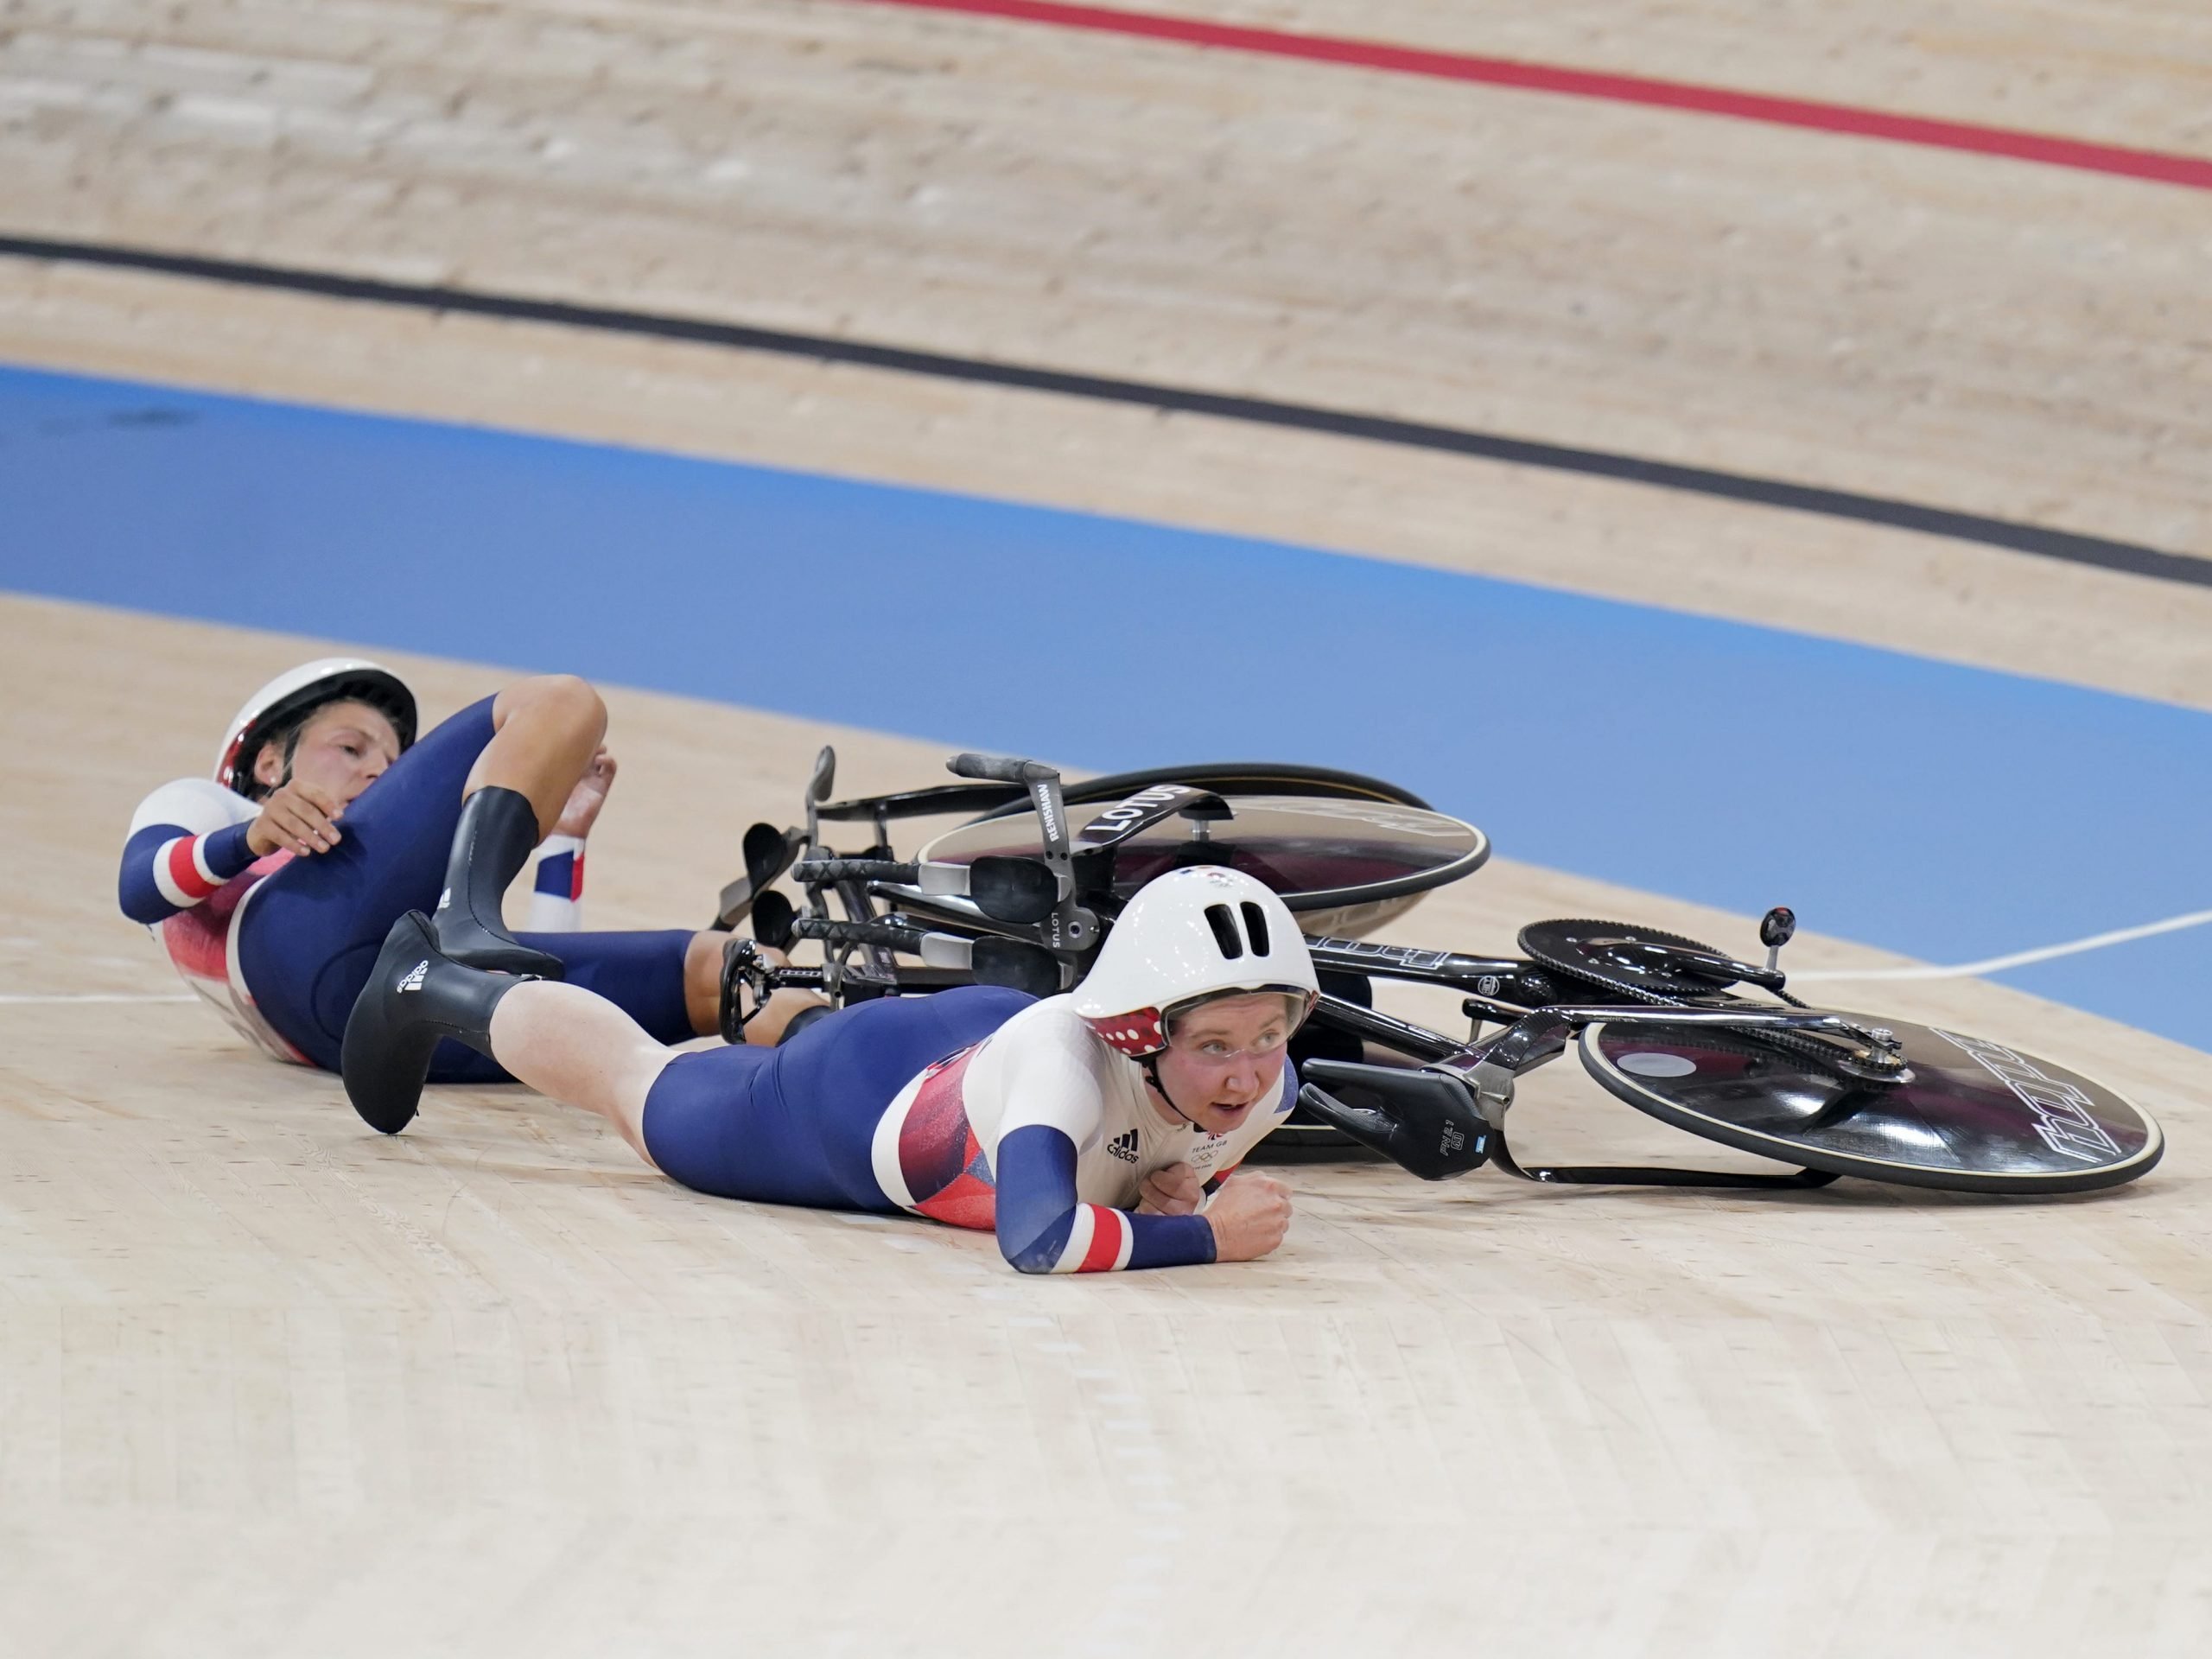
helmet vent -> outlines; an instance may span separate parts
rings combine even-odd
[[[1270,949],[1268,923],[1264,913],[1258,905],[1248,900],[1240,904],[1246,934],[1249,939],[1254,955],[1263,957],[1268,955]]]
[[[1238,959],[1244,955],[1244,944],[1230,907],[1226,905],[1216,904],[1206,907],[1204,913],[1224,957],[1230,960]]]

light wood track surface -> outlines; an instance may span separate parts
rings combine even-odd
[[[1486,1173],[1440,1188],[1359,1165],[1294,1171],[1300,1219],[1280,1256],[1244,1268],[1041,1284],[951,1230],[718,1203],[675,1189],[591,1122],[512,1090],[442,1090],[398,1141],[362,1131],[329,1079],[257,1062],[194,1005],[0,1004],[0,1647],[41,1655],[1216,1652],[1664,1655],[2201,1654],[2212,1628],[2212,1336],[2200,1055],[1999,987],[1885,985],[1878,1006],[2013,1040],[2107,1077],[2163,1118],[2173,1150],[2148,1181],[2105,1198],[2018,1206],[1843,1187],[1788,1198],[1535,1190]],[[2212,554],[2212,351],[2202,327],[2203,194],[1724,122],[843,4],[21,0],[0,14],[0,229],[671,311],[1367,410],[1865,492]],[[2212,708],[2212,593],[1869,526],[1376,445],[756,356],[0,259],[0,359],[715,454],[1160,518],[1616,594]],[[2203,152],[2205,22],[2176,6],[1803,6],[1301,4],[1207,13]],[[13,741],[0,838],[16,870],[0,995],[170,995],[176,984],[110,898],[119,830],[153,781],[198,769],[241,691],[313,644],[0,598],[0,703]],[[815,746],[834,738],[853,788],[924,781],[942,756],[913,742],[613,690],[625,776],[593,852],[593,920],[662,925],[702,915],[752,817],[788,818]],[[1502,861],[1393,930],[1426,942],[1500,942],[1536,914],[1625,913],[1742,948],[1749,923]],[[1693,1155],[1561,1065],[1532,1080],[1517,1124],[1533,1157]],[[495,686],[493,670],[405,660],[435,710]],[[1799,969],[1889,965],[1873,952],[1807,938]]]
[[[37,6],[0,47],[9,229],[718,317],[1370,411],[1904,499],[2203,554],[2212,550],[2212,356],[2201,335],[2204,193],[1727,121],[855,4],[118,5]],[[1249,531],[1712,612],[2195,703],[2212,703],[2212,594],[1902,531],[1381,446],[557,331],[446,321],[0,261],[0,356],[578,433]],[[1731,84],[1837,96],[1866,67],[1866,99],[2063,129],[2085,101],[2106,112],[2082,132],[2140,143],[2190,143],[2202,21],[2135,5],[2099,10],[2106,54],[2075,53],[2047,119],[2034,99],[2063,29],[1959,7],[1907,34],[1857,28],[1865,10],[1631,7],[1601,32],[1586,8],[1500,26],[1499,49],[1675,73],[1732,29]],[[1480,48],[1489,8],[1426,32]],[[1404,5],[1362,13],[1367,35],[1419,21]]]
[[[363,1130],[329,1077],[257,1060],[197,1005],[0,1005],[0,1626],[36,1654],[1120,1652],[1637,1654],[2197,1654],[2212,1626],[2206,1498],[2212,1358],[2200,1055],[1997,987],[1952,982],[1881,988],[1885,1009],[1948,1020],[2088,1066],[2163,1116],[2174,1149],[2147,1181],[2101,1199],[2008,1205],[1844,1185],[1797,1198],[1533,1189],[1489,1172],[1441,1187],[1363,1165],[1291,1169],[1300,1215],[1287,1248],[1259,1265],[1074,1281],[1021,1279],[976,1235],[700,1198],[658,1178],[592,1121],[513,1089],[439,1090],[403,1138]],[[117,830],[151,781],[199,769],[239,689],[319,644],[4,598],[0,675],[17,785],[0,798],[0,842],[22,871],[0,956],[0,994],[163,995],[176,983],[108,897]],[[836,741],[848,787],[905,786],[937,773],[934,748],[735,709],[615,690],[612,737],[625,770],[593,851],[592,920],[601,925],[679,923],[702,913],[748,819],[787,817],[816,744]],[[1500,861],[1396,925],[1396,937],[1479,946],[1539,913],[1630,913],[1740,948],[1750,923]],[[1516,1109],[1531,1156],[1697,1155],[1560,1065],[1539,1074]],[[498,684],[495,671],[401,658],[436,713]],[[1881,965],[1872,952],[1808,938],[1797,967]]]

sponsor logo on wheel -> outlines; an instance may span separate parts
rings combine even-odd
[[[2083,1163],[2101,1163],[2122,1157],[2122,1149],[2094,1116],[2091,1098],[2077,1086],[2050,1077],[2029,1059],[1997,1043],[1931,1027],[1935,1034],[1952,1044],[2001,1083],[2036,1116],[2035,1132],[2054,1152]]]

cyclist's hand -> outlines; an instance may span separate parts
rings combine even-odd
[[[1254,1260],[1269,1254],[1283,1242],[1292,1215],[1290,1189],[1272,1176],[1255,1171],[1240,1171],[1233,1174],[1217,1192],[1205,1214],[1215,1235],[1217,1261],[1227,1262]]]
[[[1156,1170],[1144,1178],[1141,1183],[1138,1214],[1187,1215],[1196,1212],[1204,1198],[1203,1183],[1195,1171],[1186,1163],[1179,1162]]]
[[[595,753],[582,778],[574,787],[552,833],[580,839],[588,837],[612,787],[618,768],[614,756],[603,746]]]
[[[331,849],[342,839],[335,823],[344,810],[331,794],[315,785],[296,779],[276,790],[265,801],[262,811],[248,830],[248,848],[259,856],[283,849],[306,857]]]

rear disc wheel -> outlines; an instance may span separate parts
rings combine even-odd
[[[1610,1092],[1656,1118],[1719,1144],[1803,1166],[1878,1181],[1956,1191],[2024,1195],[2083,1192],[2133,1181],[2156,1165],[2163,1153],[2163,1133],[2152,1117],[2120,1093],[2076,1071],[1998,1043],[1936,1027],[1847,1014],[1846,1018],[1888,1029],[1902,1046],[1907,1070],[1901,1081],[1869,1084],[1748,1031],[1705,1026],[1592,1022],[1580,1036],[1584,1067]]]

